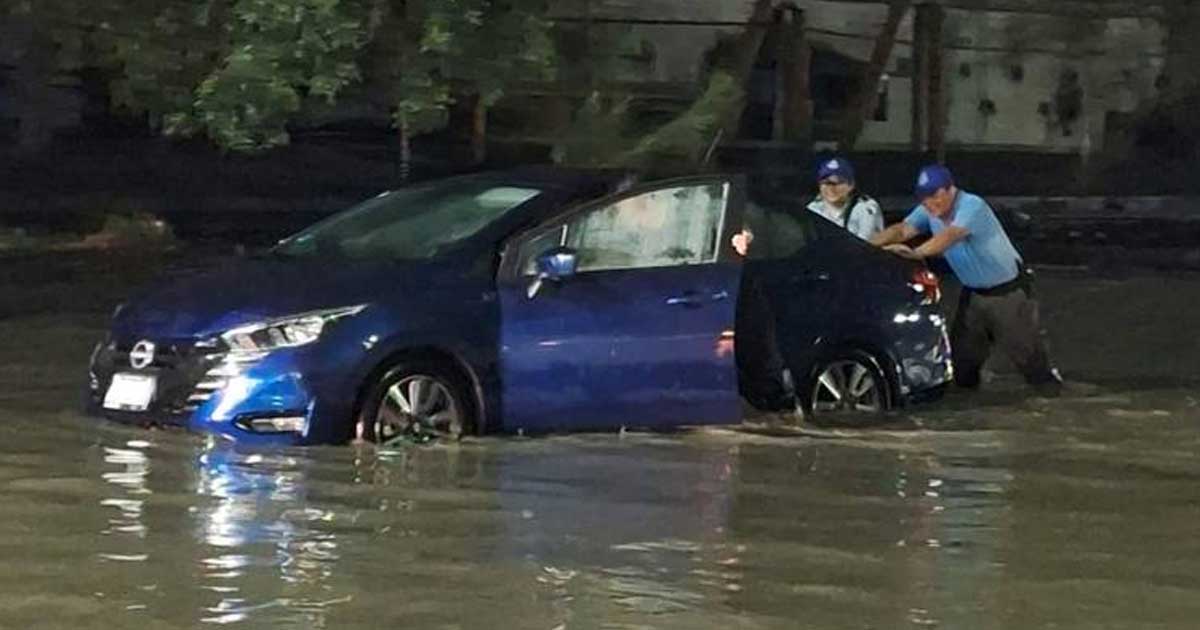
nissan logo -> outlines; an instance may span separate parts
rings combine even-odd
[[[129,355],[130,365],[136,369],[141,369],[150,365],[154,360],[156,347],[154,343],[146,340],[141,340],[135,344]]]

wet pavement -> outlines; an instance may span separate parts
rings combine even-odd
[[[1200,339],[1188,308],[1200,299],[1200,277],[1043,271],[1041,293],[1054,353],[1067,375],[1095,385],[1055,399],[1032,397],[1002,366],[979,394],[953,392],[943,401],[906,410],[892,427],[843,432],[837,437],[773,437],[728,430],[484,439],[381,451],[364,445],[243,453],[179,431],[146,431],[85,419],[76,412],[87,355],[117,297],[144,266],[99,268],[92,261],[27,283],[18,271],[0,273],[0,610],[0,628],[183,628],[208,626],[314,628],[1084,628],[1192,628],[1200,617],[1200,426]]]

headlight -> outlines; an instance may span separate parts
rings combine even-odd
[[[282,348],[301,346],[317,340],[327,324],[360,313],[366,306],[365,304],[354,306],[310,312],[242,326],[223,333],[221,337],[234,352],[264,352]]]

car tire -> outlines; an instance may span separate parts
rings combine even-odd
[[[878,361],[868,354],[861,352],[846,352],[835,354],[817,362],[800,393],[807,417],[816,424],[844,425],[867,425],[881,421],[884,415],[893,405],[892,388]]]
[[[368,388],[358,419],[358,435],[360,439],[378,444],[387,444],[402,440],[422,442],[437,438],[457,441],[474,428],[475,420],[474,406],[466,381],[458,371],[434,360],[416,359],[401,361],[381,373]]]

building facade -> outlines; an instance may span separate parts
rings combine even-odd
[[[921,4],[933,6],[940,14],[940,95],[945,145],[962,150],[1014,150],[1086,154],[1102,148],[1109,124],[1156,97],[1166,55],[1167,27],[1158,3],[948,0],[941,2],[915,2],[901,21],[878,88],[879,104],[865,122],[856,148],[864,150],[910,150],[914,142],[915,17]],[[676,84],[700,81],[708,51],[740,32],[754,5],[754,0],[572,0],[559,10],[600,24],[625,23],[646,51],[642,80]],[[797,0],[791,4],[804,12],[805,38],[812,52],[809,87],[819,130],[821,122],[837,123],[856,90],[889,12],[886,2]],[[771,60],[764,62],[751,80],[750,103],[767,104],[778,92],[770,75]]]

